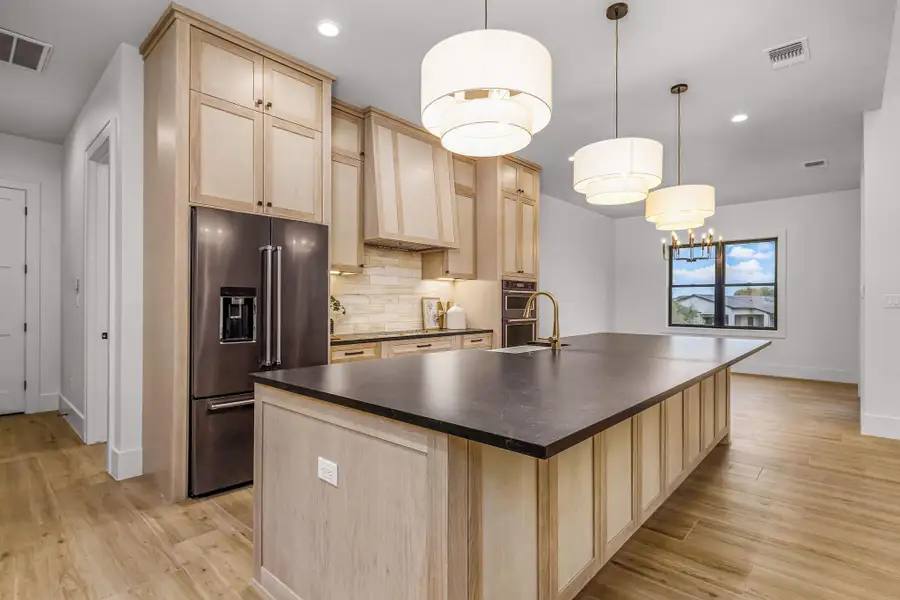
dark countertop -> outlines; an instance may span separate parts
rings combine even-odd
[[[489,329],[476,329],[448,330],[422,330],[391,332],[346,334],[335,336],[339,339],[331,339],[330,345],[335,346],[365,343],[427,338],[475,334],[487,334],[493,331]]]
[[[730,338],[618,334],[593,334],[562,339],[570,345],[557,352],[546,350],[517,354],[467,350],[253,374],[255,382],[542,459],[549,458],[673,395],[721,369],[732,365],[768,346],[770,341]]]

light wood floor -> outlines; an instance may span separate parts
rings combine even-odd
[[[876,600],[900,598],[900,443],[859,436],[856,387],[734,376],[734,445],[718,448],[587,587],[578,600],[733,599]],[[47,414],[0,418],[0,597],[4,599],[221,600],[256,599],[248,584],[251,573],[251,497],[249,489],[173,506],[160,506],[143,478],[120,483],[103,473],[104,446],[83,447],[61,418]]]

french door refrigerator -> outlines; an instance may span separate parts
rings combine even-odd
[[[253,468],[254,399],[251,372],[328,364],[328,239],[326,226],[249,214],[195,207],[192,211],[189,492],[193,497],[252,482]]]

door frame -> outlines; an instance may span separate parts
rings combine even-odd
[[[84,270],[84,374],[85,388],[84,441],[88,444],[107,442],[107,471],[112,464],[116,403],[113,396],[117,365],[112,345],[117,338],[116,318],[118,310],[115,301],[117,255],[114,240],[115,225],[117,214],[118,182],[117,177],[118,135],[116,119],[107,122],[87,148],[84,154]],[[98,285],[96,277],[96,245],[93,241],[99,225],[91,220],[97,217],[96,208],[91,204],[97,200],[92,195],[92,180],[96,175],[96,157],[105,147],[103,154],[107,156],[108,184],[107,212],[105,229],[108,247],[107,282],[106,299],[108,308],[107,323],[108,340],[102,340],[99,336],[98,321]],[[104,381],[99,381],[96,375],[99,363],[102,359],[107,361],[107,375]],[[105,399],[98,393],[102,387],[106,387]],[[105,406],[101,405],[100,400],[105,400]]]
[[[25,286],[26,302],[26,321],[28,328],[25,337],[25,379],[28,383],[25,393],[25,413],[33,413],[54,410],[57,406],[57,395],[53,394],[46,403],[42,403],[41,390],[41,259],[41,183],[0,177],[0,187],[22,190],[25,194],[25,205],[27,209],[26,224],[26,241],[25,258],[28,269]]]

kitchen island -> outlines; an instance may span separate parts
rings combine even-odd
[[[598,334],[565,338],[562,351],[538,348],[522,353],[463,351],[256,374],[256,434],[254,512],[255,581],[260,590],[277,600],[335,600],[349,598],[405,600],[571,600],[667,497],[730,432],[730,367],[768,345],[767,341],[703,337]]]

